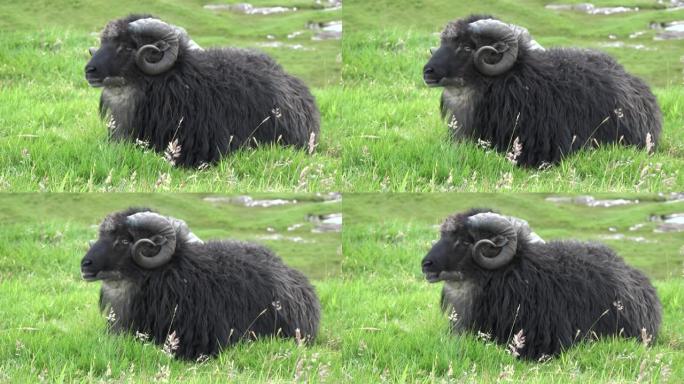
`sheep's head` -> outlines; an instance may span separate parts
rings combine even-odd
[[[89,281],[100,280],[115,280],[146,270],[151,270],[165,265],[172,259],[177,243],[201,242],[188,228],[185,222],[147,210],[132,209],[122,212],[114,213],[106,217],[100,226],[98,240],[93,243],[81,263],[82,278]]]
[[[515,257],[519,239],[523,239],[528,242],[544,242],[538,236],[531,231],[526,221],[517,218],[504,216],[487,210],[472,210],[465,213],[458,214],[448,217],[441,227],[441,237],[424,258],[422,262],[422,270],[426,278],[430,282],[462,280],[466,272],[473,269],[486,270],[496,270],[509,264]]]
[[[91,59],[85,67],[85,75],[90,85],[96,87],[121,84],[124,78],[133,74],[138,71],[145,75],[157,75],[165,72],[171,68],[177,60],[181,47],[188,49],[199,49],[197,45],[189,39],[184,29],[166,23],[148,15],[132,15],[126,18],[111,21],[104,29],[101,35],[101,44],[99,48],[90,48]]]
[[[424,68],[423,73],[425,83],[430,86],[463,86],[466,79],[471,79],[480,74],[487,76],[496,76],[507,72],[516,62],[521,45],[529,49],[542,48],[532,40],[525,28],[507,24],[488,16],[474,15],[467,18],[449,22],[441,34],[441,46],[433,51],[432,56]]]

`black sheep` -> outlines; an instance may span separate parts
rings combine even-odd
[[[525,222],[482,210],[472,210],[448,217],[441,227],[441,238],[422,261],[422,270],[429,282],[445,281],[441,301],[443,310],[451,315],[453,331],[479,331],[490,335],[497,343],[508,344],[515,333],[524,336],[524,346],[514,342],[515,353],[527,359],[537,359],[558,354],[577,342],[595,337],[614,336],[655,340],[661,323],[661,305],[654,288],[646,276],[628,265],[610,249],[600,244],[571,241],[544,242],[533,234]]]
[[[310,91],[302,81],[284,72],[281,66],[265,54],[254,51],[232,48],[202,49],[189,38],[184,30],[147,15],[133,15],[107,23],[101,35],[100,49],[91,49],[92,58],[85,67],[85,77],[92,87],[104,87],[100,102],[100,110],[103,118],[108,118],[111,138],[144,143],[160,153],[168,149],[169,160],[178,165],[193,166],[215,163],[223,156],[240,148],[272,143],[303,148],[315,145],[319,135],[319,112]]]
[[[184,222],[142,209],[130,209],[107,216],[100,227],[99,239],[93,244],[81,262],[82,277],[88,281],[102,280],[100,308],[109,316],[111,331],[146,334],[156,343],[163,344],[171,334],[179,343],[175,356],[187,359],[196,359],[202,356],[214,356],[224,347],[244,339],[266,336],[297,338],[299,342],[312,341],[317,335],[320,318],[320,304],[313,288],[303,274],[286,266],[281,259],[266,248],[259,245],[235,241],[213,241],[204,243],[191,233]]]
[[[522,166],[538,166],[557,163],[564,157],[582,148],[613,143],[654,150],[661,132],[662,118],[656,99],[644,82],[628,73],[610,56],[597,51],[561,48],[545,50],[531,39],[526,29],[504,23],[489,16],[474,15],[467,18],[450,22],[441,34],[441,44],[424,68],[424,80],[429,86],[444,87],[441,99],[442,116],[448,120],[452,135],[456,139],[482,140],[501,152],[512,153],[511,160]]]

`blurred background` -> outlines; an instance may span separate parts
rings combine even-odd
[[[241,195],[167,194],[33,194],[0,194],[0,279],[28,285],[70,280],[76,286],[86,288],[86,284],[81,281],[79,263],[88,248],[88,241],[97,238],[99,225],[107,214],[133,207],[148,207],[162,214],[185,220],[191,230],[203,240],[232,239],[260,243],[270,248],[290,266],[300,269],[311,279],[321,279],[338,274],[342,257],[340,236],[342,221],[339,194]],[[95,290],[95,284],[87,287]]]
[[[12,42],[5,58],[10,62],[17,60],[11,57],[32,46],[43,48],[42,56],[47,59],[55,53],[81,54],[85,66],[88,46],[99,46],[99,33],[108,21],[134,13],[149,13],[165,21],[185,28],[193,40],[203,47],[230,46],[258,48],[273,56],[286,70],[302,78],[309,86],[318,87],[339,82],[341,23],[341,1],[331,0],[283,0],[275,4],[271,1],[255,0],[249,2],[236,2],[204,0],[171,1],[135,0],[108,1],[100,0],[41,0],[33,1],[5,0],[0,3],[0,46]],[[68,68],[54,68],[53,73],[61,78],[66,77],[82,80],[82,65]],[[21,72],[28,76],[32,73],[29,69],[40,64],[40,60]],[[85,81],[79,81],[80,85],[87,87]]]
[[[71,192],[113,191],[134,192],[177,191],[199,192],[254,191],[339,191],[338,168],[339,139],[334,140],[336,106],[340,100],[340,86],[342,15],[340,0],[299,0],[234,2],[221,0],[116,1],[92,0],[2,0],[0,4],[0,154],[0,190],[18,192],[32,191]],[[107,138],[106,124],[99,118],[98,107],[101,89],[92,89],[84,79],[84,68],[89,58],[88,47],[99,46],[99,34],[108,22],[132,13],[148,13],[187,30],[191,38],[203,47],[237,47],[257,49],[270,55],[289,73],[301,78],[311,89],[321,113],[321,136],[315,155],[289,148],[263,146],[260,150],[241,151],[224,159],[219,165],[202,171],[175,168],[164,161],[162,156],[127,143],[113,143]]]
[[[629,264],[643,271],[654,280],[684,277],[684,194],[624,194],[573,195],[529,194],[426,193],[422,194],[345,194],[344,204],[345,222],[343,241],[347,266],[377,273],[384,271],[392,275],[401,271],[422,280],[420,261],[440,235],[439,226],[447,216],[473,208],[489,208],[503,214],[515,216],[527,220],[531,228],[545,240],[573,239],[603,243],[615,250]]]
[[[426,62],[428,55],[427,47],[439,45],[439,33],[448,21],[464,17],[470,14],[490,14],[506,22],[526,27],[534,39],[547,48],[557,46],[570,46],[599,49],[613,55],[629,71],[645,79],[651,86],[660,87],[682,85],[684,60],[684,1],[678,0],[562,0],[553,1],[539,0],[429,0],[407,1],[379,0],[374,1],[350,0],[345,3],[345,43],[363,45],[362,40],[357,41],[356,34],[378,32],[394,37],[393,41],[388,38],[387,51],[404,51],[405,56],[424,56]],[[394,73],[374,73],[378,78],[391,79],[392,75],[412,75],[415,83],[420,83],[422,77],[414,75],[422,68],[422,64],[411,70],[404,70]],[[352,47],[345,46],[344,63],[355,63],[364,58],[360,55],[354,55]],[[413,46],[422,41],[422,49]],[[402,35],[399,31],[409,32]]]

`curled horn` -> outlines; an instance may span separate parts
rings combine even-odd
[[[203,243],[203,241],[193,233],[191,231],[184,220],[178,219],[171,217],[167,217],[167,218],[174,229],[176,233],[177,242],[186,243]]]
[[[518,53],[518,34],[521,31],[512,28],[508,25],[498,20],[487,19],[485,20],[479,20],[470,24],[469,29],[478,40],[484,37],[496,40],[494,46],[487,45],[483,46],[476,51],[474,55],[474,62],[477,69],[485,75],[490,76],[500,75],[512,67],[517,59]],[[487,58],[499,54],[503,55],[498,62],[491,64],[486,61]]]
[[[175,62],[179,53],[180,38],[178,30],[172,26],[159,20],[150,18],[146,18],[129,23],[128,28],[129,32],[135,36],[137,41],[143,36],[157,41],[152,44],[146,44],[139,48],[136,53],[136,64],[143,72],[149,75],[156,75],[164,72],[171,68]],[[161,59],[157,61],[150,61],[151,57],[157,56],[162,53]]]
[[[482,213],[468,217],[468,223],[471,233],[477,238],[480,233],[484,232],[494,234],[490,239],[483,239],[476,242],[472,249],[472,257],[477,264],[483,268],[488,269],[497,269],[509,263],[513,258],[515,254],[517,246],[517,233],[514,226],[509,220],[502,216],[494,213]],[[494,257],[487,257],[484,252],[489,246],[500,250]]]
[[[528,243],[546,243],[537,233],[533,232],[526,220],[511,216],[505,216],[510,221],[519,237],[523,238]]]
[[[141,230],[155,234],[149,238],[142,238],[136,241],[131,249],[132,257],[135,263],[141,267],[147,269],[152,269],[163,265],[169,262],[175,250],[176,242],[176,232],[171,222],[166,218],[156,213],[150,212],[140,212],[127,217],[126,222],[130,230],[137,233]],[[155,247],[160,246],[159,252],[155,255],[149,256],[145,255],[140,247],[143,243]]]
[[[203,50],[195,41],[190,38],[186,30],[182,27],[172,25],[179,37],[179,40],[183,46],[186,50]]]

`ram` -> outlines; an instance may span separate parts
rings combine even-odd
[[[511,153],[509,158],[519,165],[535,167],[557,163],[566,156],[583,148],[614,144],[654,150],[661,134],[662,115],[655,98],[644,81],[629,74],[611,57],[601,52],[583,49],[559,48],[545,50],[531,38],[527,30],[518,26],[506,24],[489,16],[475,15],[448,23],[441,35],[441,44],[424,67],[422,77],[428,86],[444,88],[441,98],[441,113],[448,122],[452,138],[484,142],[501,152]]]
[[[212,241],[204,243],[192,233],[183,221],[163,216],[145,209],[130,209],[107,216],[100,226],[98,239],[90,248],[81,263],[82,278],[88,281],[102,281],[100,308],[108,317],[111,332],[149,336],[152,341],[163,345],[172,334],[178,350],[171,351],[178,357],[190,359],[216,355],[223,348],[241,340],[267,336],[295,338],[300,342],[311,341],[317,336],[320,318],[320,304],[313,288],[303,274],[288,267],[271,251],[259,245],[234,241]]]
[[[133,15],[107,23],[101,34],[100,49],[91,48],[92,57],[85,67],[85,77],[92,87],[103,87],[100,102],[100,114],[107,119],[111,137],[116,140],[125,140],[150,146],[153,150],[170,153],[168,160],[178,165],[195,166],[215,163],[223,156],[242,148],[265,144],[276,144],[301,148],[314,147],[319,137],[319,113],[313,96],[302,81],[284,72],[281,66],[265,54],[249,50],[230,48],[202,49],[190,39],[184,29],[166,23],[149,15]]]
[[[575,241],[557,241],[545,242],[533,233],[525,221],[510,218],[485,210],[472,210],[448,217],[441,227],[441,237],[422,261],[422,270],[429,283],[444,281],[441,301],[442,309],[450,314],[453,332],[480,332],[490,335],[499,344],[513,344],[515,354],[528,359],[539,359],[545,356],[554,356],[578,342],[592,338],[610,336],[654,340],[658,333],[661,321],[661,305],[654,288],[647,277],[629,266],[609,248],[600,244]],[[514,344],[511,335],[519,335]]]

